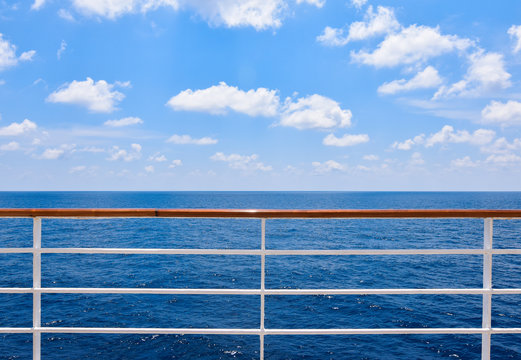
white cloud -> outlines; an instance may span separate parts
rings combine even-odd
[[[184,90],[169,100],[167,105],[176,110],[207,112],[214,114],[227,114],[230,110],[240,113],[246,114],[250,116],[265,116],[269,117],[277,114],[280,102],[277,90],[269,90],[265,88],[252,89],[248,91],[239,90],[237,87],[229,86],[224,82],[220,82],[219,85],[213,86],[206,89],[192,91],[191,89]]]
[[[41,159],[50,160],[58,159],[61,156],[65,153],[65,150],[61,148],[49,148],[45,150],[40,156]]]
[[[229,28],[250,26],[258,30],[263,30],[269,28],[277,28],[282,25],[282,20],[287,4],[285,0],[73,0],[73,5],[76,10],[85,16],[94,16],[115,19],[126,14],[139,12],[144,13],[155,10],[161,7],[167,7],[174,10],[185,8],[191,9],[211,25],[224,26]],[[298,3],[305,2],[321,7],[326,0],[297,0]]]
[[[365,51],[351,52],[351,56],[354,61],[377,67],[391,67],[399,65],[419,63],[424,62],[429,59],[443,54],[458,50],[464,50],[473,44],[469,39],[462,39],[455,35],[441,35],[438,27],[434,28],[426,26],[412,25],[406,28],[403,28],[400,32],[388,35],[378,46],[376,50],[371,53]]]
[[[329,46],[343,46],[348,43],[347,36],[344,36],[344,30],[337,28],[333,28],[329,26],[326,26],[322,34],[316,37],[316,40],[324,45]]]
[[[343,137],[339,138],[332,134],[328,134],[323,140],[323,144],[328,146],[332,146],[343,147],[352,146],[368,142],[370,137],[366,134],[360,134],[356,135],[346,134]]]
[[[515,40],[515,44],[513,48],[513,53],[518,53],[521,49],[521,25],[512,25],[508,30],[508,34]]]
[[[409,164],[415,166],[426,164],[423,158],[421,153],[417,152],[414,152],[411,156],[410,161],[409,159]]]
[[[383,35],[400,29],[400,25],[395,17],[393,9],[381,6],[377,6],[377,12],[373,12],[373,7],[370,5],[364,17],[364,21],[355,22],[350,25],[347,36],[344,36],[344,30],[332,28],[328,26],[325,28],[323,34],[317,37],[317,41],[325,45],[332,46],[341,46],[345,45],[351,41],[361,40],[380,35]]]
[[[66,50],[67,44],[64,39],[63,41],[62,39],[60,46],[60,47],[57,52],[57,59],[60,60],[63,53]]]
[[[166,141],[176,144],[183,144],[204,145],[211,145],[215,144],[219,141],[210,137],[194,138],[193,138],[189,135],[180,135],[174,134]]]
[[[21,148],[18,142],[14,141],[13,141],[6,144],[0,145],[0,151],[15,151]]]
[[[147,165],[149,166],[145,166],[145,168],[144,168],[147,173],[152,173],[156,170],[155,169],[153,165]]]
[[[513,163],[517,163],[521,162],[521,157],[515,154],[509,153],[507,154],[493,154],[488,157],[487,156],[486,162],[489,163],[493,163],[499,165],[508,165]]]
[[[31,7],[31,10],[38,10],[45,4],[46,0],[34,0],[34,2]]]
[[[75,20],[72,14],[68,11],[64,9],[59,9],[57,14],[58,14],[59,17],[65,20],[72,22],[76,21]]]
[[[441,87],[436,93],[433,98],[435,99],[443,97],[456,96],[479,96],[484,92],[505,89],[511,86],[510,80],[511,76],[506,70],[502,54],[490,52],[486,53],[481,49],[469,55],[470,65],[463,79],[453,84],[449,87],[445,86]]]
[[[86,16],[96,16],[114,19],[128,13],[133,13],[139,11],[145,12],[156,9],[161,6],[170,6],[177,10],[179,4],[177,0],[72,0],[73,5],[76,10]]]
[[[329,98],[315,94],[303,98],[299,98],[296,102],[289,101],[287,102],[281,115],[280,125],[285,126],[294,127],[298,129],[330,129],[336,127],[347,127],[351,125],[352,112],[349,110],[342,109],[337,102]]]
[[[109,113],[115,111],[117,103],[124,99],[125,95],[117,91],[111,91],[117,84],[109,84],[104,80],[100,80],[96,82],[92,79],[88,77],[85,81],[77,81],[75,80],[70,83],[64,83],[59,89],[52,93],[47,97],[46,101],[56,103],[65,103],[74,104],[86,107],[93,112]]]
[[[148,159],[149,161],[158,162],[163,162],[167,161],[167,160],[166,156],[159,153],[155,153],[155,154],[149,157]]]
[[[392,146],[392,148],[400,150],[409,150],[415,145],[424,143],[425,138],[425,134],[422,134],[418,135],[412,139],[408,139],[402,142],[394,142]]]
[[[326,1],[327,0],[296,0],[297,4],[305,3],[316,6],[316,7],[321,8],[325,5]]]
[[[138,117],[127,117],[117,120],[109,120],[105,122],[104,121],[104,125],[111,127],[121,127],[133,125],[138,124],[142,124],[143,120]]]
[[[16,66],[19,62],[32,60],[33,57],[36,52],[35,50],[31,50],[23,53],[17,58],[16,51],[16,46],[12,44],[7,40],[3,39],[3,34],[0,33],[0,71],[1,71],[10,67]]]
[[[487,144],[491,142],[495,136],[495,132],[492,130],[483,129],[479,129],[470,134],[467,130],[462,130],[454,131],[453,127],[449,125],[445,125],[440,131],[432,135],[426,140],[425,145],[426,147],[430,147],[436,144],[441,143],[469,143],[475,145],[483,145]]]
[[[367,3],[367,0],[351,0],[351,4],[357,8],[360,9]]]
[[[509,153],[513,151],[521,150],[521,138],[517,138],[509,142],[506,138],[502,137],[497,139],[493,143],[488,146],[481,147],[481,151],[485,153],[505,154]]]
[[[37,126],[36,123],[33,122],[27,119],[24,120],[24,121],[20,123],[16,123],[14,122],[7,126],[0,128],[0,136],[16,136],[23,135],[24,133],[36,130]]]
[[[80,165],[78,166],[77,166],[70,168],[69,173],[73,174],[76,173],[85,171],[87,167],[84,165]]]
[[[393,9],[381,6],[378,6],[376,12],[373,11],[373,7],[370,5],[364,18],[364,21],[352,23],[349,28],[349,33],[347,39],[349,41],[361,40],[380,35],[383,35],[400,29],[400,25],[396,19]]]
[[[465,156],[465,157],[452,160],[451,162],[451,166],[455,168],[470,168],[479,166],[479,163],[477,162],[472,161],[470,157],[469,156]]]
[[[375,161],[379,160],[379,157],[376,155],[372,154],[368,154],[368,155],[363,156],[363,159],[369,161]]]
[[[395,142],[392,146],[393,148],[401,150],[409,150],[416,145],[423,145],[426,147],[431,147],[437,144],[456,143],[467,143],[481,146],[490,143],[494,138],[496,134],[494,130],[481,129],[475,130],[472,134],[466,130],[459,130],[455,131],[453,127],[449,125],[445,125],[439,132],[432,134],[426,138],[424,134],[420,134],[412,139],[408,139],[403,142]]]
[[[269,28],[277,28],[281,26],[284,12],[288,4],[283,0],[184,0],[182,5],[191,8],[210,24],[219,26],[222,25],[229,28],[250,26],[258,30],[263,30]],[[311,2],[317,3],[322,1],[311,0]]]
[[[417,73],[414,77],[409,80],[404,79],[396,80],[392,81],[388,83],[385,83],[378,88],[378,92],[382,94],[394,94],[398,92],[406,91],[410,91],[418,89],[423,89],[437,87],[442,83],[442,79],[439,75],[437,70],[431,66],[427,66],[424,70]]]
[[[123,160],[127,162],[136,160],[141,158],[141,153],[142,147],[138,144],[131,144],[131,149],[128,151],[124,149],[121,149],[117,146],[113,146],[109,151],[110,157],[106,159],[110,161]]]
[[[174,168],[182,165],[182,161],[178,159],[174,159],[176,160],[173,160],[169,166],[169,168]]]
[[[244,91],[222,82],[218,85],[205,89],[194,91],[190,89],[185,90],[170,99],[167,104],[175,110],[196,111],[205,112],[213,114],[224,114],[233,111],[251,116],[280,117],[279,125],[294,127],[300,129],[316,128],[321,129],[328,129],[336,127],[345,127],[350,125],[352,115],[350,111],[342,109],[336,101],[317,94],[299,98],[294,101],[289,98],[281,105],[277,90],[271,90],[264,88],[259,88],[255,90]]]
[[[339,171],[345,171],[346,167],[343,165],[333,160],[328,160],[322,163],[320,162],[312,162],[312,165],[315,173],[326,173],[330,172],[334,170]]]
[[[521,125],[521,102],[511,100],[507,101],[509,102],[503,103],[497,101],[493,101],[482,110],[481,114],[484,121],[488,123],[494,123],[499,124],[503,126],[514,125]]]
[[[273,167],[265,165],[261,162],[257,162],[258,156],[257,154],[247,155],[234,154],[226,155],[222,152],[218,152],[210,157],[211,160],[218,161],[222,161],[228,163],[229,167],[234,169],[247,170],[252,170],[271,171]]]

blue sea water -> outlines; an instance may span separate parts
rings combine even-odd
[[[295,209],[488,208],[521,209],[521,193],[493,192],[424,192],[37,192],[0,192],[0,208],[286,208]],[[42,287],[260,288],[260,259],[254,256],[42,254]],[[180,327],[259,328],[260,302],[259,296],[71,294],[42,294],[42,326],[115,327]],[[481,295],[353,295],[349,296],[267,296],[265,327],[270,328],[324,328],[481,327]],[[474,255],[432,256],[299,256],[266,257],[266,288],[475,288],[482,287],[482,257]],[[481,248],[483,240],[483,221],[478,219],[445,219],[429,220],[407,219],[375,219],[371,220],[268,220],[266,224],[266,245],[268,249],[334,249]],[[48,247],[202,248],[259,249],[261,236],[260,219],[104,219],[73,220],[44,219],[42,225],[42,246]],[[42,359],[257,359],[259,355],[259,338],[254,336],[42,334]],[[481,335],[273,336],[265,336],[265,359],[479,359],[481,352]],[[0,327],[32,327],[32,294],[0,294]],[[31,254],[0,254],[0,287],[32,287],[32,258]],[[521,327],[521,295],[494,295],[492,317],[493,327]],[[32,223],[30,219],[0,219],[0,247],[32,247]],[[496,288],[521,287],[521,256],[498,255],[493,258],[493,283]],[[0,359],[31,359],[33,337],[29,334],[0,334]],[[494,224],[494,248],[521,248],[521,220],[496,220]],[[521,359],[521,335],[492,335],[492,359]]]

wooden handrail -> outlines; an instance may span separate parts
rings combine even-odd
[[[318,218],[521,218],[521,209],[323,209],[304,210],[264,209],[108,209],[94,208],[60,209],[44,208],[22,209],[9,209],[1,208],[0,217],[87,217],[100,218],[104,217],[125,218],[157,217],[166,218],[306,218],[311,219]]]

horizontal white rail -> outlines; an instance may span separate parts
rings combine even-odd
[[[373,255],[481,255],[485,254],[502,255],[521,255],[521,249],[494,249],[490,250],[476,249],[370,249],[328,250],[264,250],[266,251],[251,249],[252,250],[234,249],[172,249],[110,248],[44,248],[35,250],[32,248],[0,248],[0,253],[33,253],[35,252],[47,254],[123,254],[127,255],[134,254],[179,255],[230,255],[259,256],[264,254],[267,256],[341,256],[352,255],[356,256]]]
[[[372,335],[380,334],[385,335],[410,334],[482,334],[488,332],[496,334],[510,334],[521,333],[521,328],[493,328],[489,329],[477,328],[371,328],[305,329],[264,329],[264,331],[256,328],[182,328],[121,328],[99,327],[49,327],[27,328],[14,328],[0,327],[0,333],[30,333],[35,332],[46,333],[77,333],[100,334],[191,334],[222,335],[333,335]]]
[[[492,295],[506,295],[521,294],[521,288],[488,289],[476,288],[430,288],[426,289],[418,288],[403,288],[365,289],[348,288],[350,289],[264,289],[264,295],[414,295],[429,294],[452,295],[462,294],[471,295],[491,294]],[[186,288],[66,288],[10,288],[4,287],[0,289],[0,293],[32,293],[37,292],[41,293],[54,294],[58,293],[67,294],[87,293],[94,294],[167,294],[190,295],[259,295],[263,292],[259,289],[222,289],[200,288],[196,289]]]

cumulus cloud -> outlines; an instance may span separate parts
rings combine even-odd
[[[336,127],[346,127],[350,125],[352,115],[350,110],[342,109],[337,102],[329,98],[316,94],[296,99],[287,98],[282,105],[277,90],[261,88],[244,91],[222,82],[219,85],[204,89],[194,91],[190,89],[181,92],[169,100],[167,105],[175,110],[196,111],[205,112],[213,114],[225,114],[231,111],[252,116],[277,117],[281,126],[288,126],[300,129],[328,129]]]
[[[141,158],[141,152],[142,148],[140,144],[131,144],[131,149],[129,150],[122,149],[117,146],[113,146],[109,151],[109,158],[106,159],[110,161],[123,160],[127,162],[133,161]]]
[[[513,49],[513,53],[518,53],[521,49],[521,25],[512,25],[508,30],[508,34],[514,39],[515,43]]]
[[[367,52],[363,50],[356,52],[351,52],[352,59],[356,62],[377,67],[393,67],[399,65],[404,65],[424,62],[429,59],[440,55],[454,51],[461,51],[466,49],[473,44],[470,40],[461,38],[455,35],[442,35],[438,27],[432,28],[432,27],[417,25],[412,25],[396,33],[389,34],[378,46],[373,52]]]
[[[393,9],[381,6],[378,6],[376,12],[374,12],[373,7],[369,6],[367,11],[364,17],[364,21],[354,22],[349,27],[348,34],[344,36],[344,30],[328,27],[325,28],[323,34],[317,37],[317,41],[325,45],[332,46],[341,46],[345,45],[351,41],[361,40],[380,35],[383,35],[400,29],[400,25],[395,16]]]
[[[139,124],[143,124],[143,120],[138,117],[127,117],[117,120],[109,120],[105,122],[104,121],[104,125],[111,127],[121,127]]]
[[[520,163],[521,161],[521,157],[518,155],[510,153],[506,153],[508,154],[493,154],[487,157],[486,161],[487,163],[491,163],[499,165],[509,165],[513,163]]]
[[[173,160],[169,166],[169,168],[174,168],[182,165],[182,161],[178,159],[174,159],[176,160]]]
[[[415,145],[423,145],[426,147],[431,147],[437,144],[458,143],[466,143],[474,145],[484,145],[490,143],[494,138],[496,134],[493,130],[481,129],[476,130],[472,133],[466,130],[459,130],[455,131],[453,127],[449,125],[445,125],[439,132],[432,134],[428,137],[423,134],[418,135],[412,139],[408,139],[403,142],[395,142],[392,146],[393,148],[401,150],[410,150]]]
[[[281,27],[284,11],[287,7],[286,1],[282,0],[238,0],[234,1],[226,0],[200,0],[196,1],[188,0],[183,0],[183,6],[193,9],[198,14],[212,25],[223,26],[230,28],[250,26],[258,30],[263,30],[269,28],[276,28]],[[308,0],[306,2],[319,3],[322,1]]]
[[[483,146],[480,150],[485,153],[502,154],[506,154],[515,151],[521,150],[521,138],[517,138],[509,142],[506,138],[502,137],[497,139],[491,144],[487,146]]]
[[[166,156],[159,153],[155,153],[155,154],[150,156],[148,159],[149,161],[158,162],[163,162],[167,161],[167,160]]]
[[[458,168],[471,168],[476,167],[480,164],[477,162],[472,161],[470,157],[469,156],[465,156],[465,157],[452,160],[451,163],[451,167]]]
[[[315,94],[303,98],[299,98],[295,103],[291,101],[287,102],[280,118],[280,125],[285,126],[294,127],[298,129],[330,129],[336,127],[347,127],[351,125],[352,112],[349,110],[342,109],[337,102],[329,98]]]
[[[454,131],[453,127],[449,125],[445,125],[440,131],[432,135],[426,140],[425,145],[426,147],[430,147],[436,144],[441,143],[467,143],[475,145],[483,145],[491,142],[496,135],[495,131],[491,130],[483,129],[479,129],[471,133],[466,130],[462,130]]]
[[[320,163],[322,162],[312,162],[312,165],[314,169],[314,172],[319,174],[326,173],[336,170],[337,171],[345,171],[346,167],[343,165],[333,160],[327,160],[327,161]]]
[[[379,157],[376,155],[372,154],[368,154],[368,155],[363,156],[363,159],[369,161],[375,161],[379,160]]]
[[[65,20],[72,22],[76,21],[75,20],[72,14],[68,11],[64,9],[59,9],[57,13],[59,17]]]
[[[62,39],[60,46],[60,47],[57,52],[57,59],[60,60],[63,53],[66,49],[67,48],[67,44],[64,39],[63,41]]]
[[[272,167],[256,160],[258,159],[258,154],[246,155],[234,154],[226,155],[221,152],[217,152],[209,158],[215,161],[220,161],[228,163],[229,167],[234,169],[245,170],[250,170],[271,171]]]
[[[316,7],[321,8],[323,7],[326,2],[326,0],[296,0],[297,4],[305,3],[316,6]]]
[[[409,164],[415,166],[417,166],[425,164],[425,160],[423,159],[422,154],[418,152],[414,152],[409,160]]]
[[[84,165],[81,165],[77,166],[70,168],[69,173],[73,174],[76,173],[82,172],[86,170],[88,168]]]
[[[31,50],[23,53],[19,56],[16,55],[16,46],[3,38],[3,34],[0,32],[0,71],[4,70],[10,67],[16,66],[20,62],[27,61],[31,61],[36,52],[35,50]]]
[[[425,139],[425,135],[424,134],[420,134],[411,139],[408,139],[402,142],[395,142],[392,144],[392,148],[400,150],[409,150],[415,145],[419,144],[423,144]]]
[[[378,88],[378,92],[381,94],[394,94],[400,92],[431,88],[439,86],[442,82],[437,70],[431,66],[427,66],[424,70],[417,73],[414,77],[409,80],[404,79],[396,80],[386,83],[385,83]]]
[[[152,173],[156,170],[155,169],[153,165],[148,165],[147,167],[146,165],[144,169],[146,173]]]
[[[481,113],[483,120],[488,123],[493,123],[498,124],[504,126],[517,125],[521,125],[521,102],[510,100],[508,102],[504,103],[497,101],[493,101],[483,109]]]
[[[65,152],[65,150],[61,148],[47,148],[49,149],[45,149],[43,153],[40,156],[41,159],[48,160],[53,160],[57,159],[62,156]]]
[[[323,140],[323,144],[327,146],[332,146],[343,147],[352,146],[368,142],[370,137],[366,134],[360,134],[356,135],[346,134],[340,138],[338,138],[332,134],[328,134]]]
[[[252,27],[258,30],[280,27],[288,5],[285,0],[165,0],[72,0],[73,6],[77,12],[87,16],[101,17],[111,19],[115,19],[126,14],[139,12],[144,13],[163,7],[169,8],[175,11],[182,9],[190,9],[210,24],[214,26],[222,26],[230,28],[237,27]],[[326,0],[297,0],[297,3],[308,3],[321,8]]]
[[[219,85],[213,86],[206,89],[192,91],[191,89],[184,90],[169,100],[167,105],[176,110],[207,112],[214,114],[225,114],[231,111],[246,114],[250,116],[265,116],[269,117],[277,114],[280,101],[277,90],[269,90],[265,88],[252,89],[248,91],[239,90],[237,87],[229,86],[224,82],[220,82]]]
[[[179,2],[176,0],[116,0],[118,1],[110,0],[72,0],[73,6],[79,13],[88,16],[94,16],[103,17],[111,19],[115,19],[127,13],[134,13],[140,11],[144,13],[151,10],[154,10],[162,6],[169,6],[175,9],[179,8]]]
[[[45,4],[46,0],[35,0],[31,7],[31,10],[38,10]]]
[[[351,4],[357,8],[360,9],[366,4],[368,0],[351,0]]]
[[[210,137],[194,138],[193,138],[189,135],[180,135],[174,134],[166,141],[176,144],[183,144],[204,145],[210,145],[217,144],[218,140]]]
[[[93,112],[108,113],[115,111],[118,103],[124,99],[125,95],[120,92],[112,89],[117,86],[124,87],[128,86],[128,83],[120,83],[110,84],[104,80],[100,80],[96,82],[92,79],[88,77],[85,81],[77,81],[75,80],[70,83],[65,83],[58,89],[47,97],[46,101],[54,103],[65,103],[79,105],[85,107]]]
[[[20,146],[18,142],[14,141],[13,141],[6,144],[0,145],[0,151],[15,151],[20,149]]]
[[[469,55],[469,59],[470,65],[463,79],[449,86],[443,86],[434,94],[434,99],[452,96],[479,96],[484,92],[508,88],[512,85],[510,81],[511,75],[505,69],[505,65],[502,54],[490,52],[486,52],[481,49]]]
[[[7,126],[0,128],[0,136],[17,136],[22,135],[28,132],[36,130],[37,126],[36,123],[33,122],[27,119],[26,118],[23,122],[19,123],[14,122]]]

